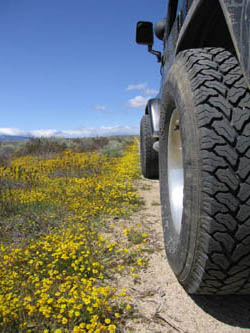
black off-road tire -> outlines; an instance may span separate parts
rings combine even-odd
[[[142,117],[140,127],[140,154],[141,170],[144,177],[150,179],[159,179],[159,162],[158,153],[153,149],[153,145],[156,141],[157,140],[152,137],[152,129],[149,114],[148,116],[147,114]]]
[[[164,87],[163,102],[160,124],[160,187],[165,247],[169,262],[179,281],[189,294],[250,294],[250,94],[236,58],[226,50],[219,48],[206,48],[181,51],[169,72],[168,79]],[[172,134],[169,130],[173,112],[177,112],[179,120],[175,130],[179,130],[182,146],[182,156],[184,177],[181,225],[179,231],[171,212],[171,199],[168,186],[169,180],[168,141]]]

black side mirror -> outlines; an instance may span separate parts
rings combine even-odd
[[[136,34],[136,41],[139,45],[140,44],[151,46],[153,45],[154,41],[153,24],[150,22],[139,21],[138,23],[137,21]]]

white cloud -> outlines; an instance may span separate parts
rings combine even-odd
[[[79,132],[84,133],[84,136],[107,136],[126,135],[138,135],[139,133],[139,127],[121,126],[102,126],[98,128],[82,128],[77,131],[81,131]]]
[[[29,137],[72,137],[70,138],[79,137],[87,137],[104,136],[135,135],[139,135],[139,127],[135,126],[136,127],[124,126],[102,126],[97,128],[89,128],[83,127],[78,129],[70,130],[63,130],[59,131],[54,129],[46,129],[26,131],[20,129],[8,128],[0,128],[0,135],[22,136]]]
[[[148,101],[151,97],[149,96],[146,97],[142,96],[137,96],[131,99],[129,99],[129,105],[134,108],[145,108],[146,105]]]
[[[148,88],[148,84],[146,83],[142,83],[140,84],[134,85],[130,85],[125,89],[128,91],[135,90],[139,90],[143,91],[146,95],[155,95],[159,92],[157,90]]]
[[[30,131],[31,136],[38,137],[49,137],[58,135],[58,131],[53,129],[49,129],[45,130],[41,129],[42,130],[36,130]]]
[[[107,110],[107,107],[103,105],[96,105],[94,108],[94,109],[99,111],[103,111]]]
[[[154,95],[158,94],[158,91],[153,89],[146,89],[145,92],[147,95]]]
[[[29,136],[31,135],[29,131],[26,131],[14,128],[0,128],[0,135],[4,135],[19,136]]]
[[[136,90],[143,90],[147,89],[147,83],[140,83],[142,84],[133,85],[129,85],[126,89],[127,91]]]
[[[130,107],[144,109],[149,99],[153,97],[150,96],[155,96],[158,92],[157,90],[153,89],[149,89],[147,83],[142,83],[140,84],[134,85],[130,85],[125,89],[128,90],[141,90],[141,95],[136,96],[128,101],[128,103]]]

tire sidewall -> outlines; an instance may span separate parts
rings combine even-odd
[[[199,211],[200,178],[198,165],[199,147],[199,138],[194,111],[195,107],[189,78],[184,64],[181,58],[177,58],[176,62],[172,67],[169,72],[168,78],[163,88],[162,105],[162,109],[160,121],[160,152],[159,156],[160,174],[160,187],[164,241],[168,260],[179,281],[185,284],[185,281],[190,273],[194,259],[197,240],[197,231],[199,227]],[[169,126],[172,113],[175,108],[179,114],[180,124],[180,132],[182,144],[184,175],[184,188],[183,205],[182,224],[180,234],[176,232],[171,214],[170,202],[168,191],[168,163],[167,159]]]

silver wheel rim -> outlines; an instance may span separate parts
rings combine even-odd
[[[170,124],[168,138],[168,185],[170,205],[171,213],[174,226],[177,233],[180,234],[182,221],[183,207],[183,201],[184,179],[183,163],[182,152],[182,146],[180,133],[179,126],[179,115],[175,108],[172,114],[170,121]]]

